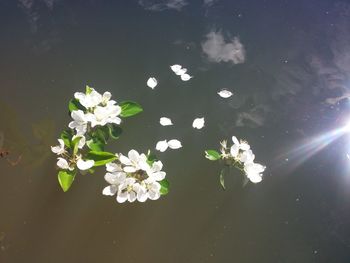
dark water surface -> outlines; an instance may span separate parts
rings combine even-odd
[[[261,263],[350,262],[350,159],[350,136],[342,129],[350,118],[350,2],[337,0],[253,1],[198,0],[134,1],[0,0],[0,131],[4,136],[3,149],[10,150],[9,158],[15,162],[20,155],[19,164],[12,165],[4,158],[0,159],[0,262],[256,262]],[[109,90],[118,101],[130,99],[141,103],[145,112],[123,123],[124,134],[108,150],[125,153],[132,148],[145,152],[160,140],[176,138],[182,142],[183,148],[159,154],[171,185],[170,193],[157,201],[119,204],[113,199],[100,194],[105,184],[102,168],[95,175],[78,176],[69,192],[63,193],[57,182],[56,159],[49,149],[70,120],[66,106],[75,91],[83,91],[87,83],[101,92]],[[241,188],[239,173],[226,178],[227,191],[221,189],[218,177],[220,166],[204,158],[203,150],[219,148],[219,141],[233,135],[246,139],[253,147],[257,161],[267,166],[262,183]],[[171,64],[180,64],[188,68],[194,78],[184,83],[168,69]],[[206,117],[206,126],[201,131],[191,128],[193,118]],[[161,127],[158,119],[163,116],[172,118],[175,126]],[[222,99],[216,93],[223,88],[235,92],[230,99]],[[146,82],[151,75],[160,81],[154,91],[147,87]]]

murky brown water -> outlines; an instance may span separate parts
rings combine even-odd
[[[349,93],[350,61],[350,4],[346,1],[244,1],[206,0],[122,1],[0,0],[0,131],[4,138],[1,150],[9,151],[9,156],[0,159],[0,262],[279,262],[283,263],[324,262],[350,262],[350,186],[349,135],[332,132],[344,126],[350,117]],[[119,204],[113,199],[100,194],[106,185],[101,168],[95,175],[79,176],[66,194],[62,192],[57,182],[56,159],[49,149],[70,119],[67,113],[67,104],[75,91],[83,91],[87,83],[101,92],[109,90],[118,101],[130,99],[139,102],[145,110],[141,115],[126,120],[123,124],[124,133],[118,141],[110,146],[108,150],[124,153],[133,148],[143,152],[154,148],[157,141],[169,138],[180,139],[184,148],[159,154],[171,185],[170,193],[157,201]],[[221,189],[218,176],[220,166],[204,158],[204,149],[219,148],[219,141],[234,135],[247,139],[253,147],[257,160],[267,166],[262,183],[242,188],[238,172],[226,178],[227,191]],[[183,82],[170,71],[169,66],[176,63],[186,66],[194,77],[188,82]],[[206,127],[200,131],[191,127],[193,119],[200,116],[206,117]],[[170,117],[176,125],[162,128],[158,122],[161,116]],[[225,101],[216,94],[221,89],[231,89],[235,94]],[[149,76],[156,76],[160,84],[153,91],[145,83]]]

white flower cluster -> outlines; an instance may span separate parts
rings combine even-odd
[[[222,140],[221,144],[222,148],[221,147],[221,152],[223,159],[233,159],[237,163],[242,166],[245,173],[247,177],[250,181],[254,183],[258,183],[262,181],[262,174],[266,167],[260,164],[254,162],[255,156],[252,151],[249,144],[245,141],[240,141],[234,136],[232,136],[232,140],[233,144],[230,148],[228,153],[227,142]]]
[[[98,125],[103,126],[110,123],[120,124],[121,120],[118,116],[121,112],[121,107],[117,105],[115,100],[111,100],[111,92],[106,92],[102,95],[92,88],[88,87],[87,86],[86,93],[77,92],[73,95],[85,109],[85,111],[81,110],[73,110],[70,115],[73,119],[68,126],[70,129],[75,130],[76,134],[72,137],[71,142],[75,141],[76,138],[80,138],[77,143],[78,145],[78,149],[83,149],[86,142],[86,137],[85,137],[88,127],[92,128]],[[65,147],[64,141],[62,139],[58,139],[59,145],[51,147],[52,152],[58,155],[57,165],[60,169],[73,171],[76,165],[79,170],[87,170],[94,166],[94,160],[83,160],[82,155],[77,153],[69,153]]]
[[[120,115],[121,111],[121,107],[117,105],[115,100],[111,100],[111,92],[106,92],[102,95],[93,89],[88,87],[89,92],[85,93],[77,92],[73,95],[85,109],[85,112],[81,110],[76,110],[72,111],[71,116],[74,120],[69,123],[69,128],[76,130],[77,135],[84,135],[87,130],[88,124],[90,124],[92,128],[98,125],[103,126],[109,123],[121,124],[121,120],[118,116]]]
[[[65,147],[64,141],[62,139],[58,139],[59,145],[55,146],[51,146],[51,148],[52,152],[58,155],[57,161],[57,165],[60,169],[74,171],[76,165],[80,171],[81,169],[82,171],[87,170],[94,166],[94,164],[95,164],[93,160],[83,160],[81,155],[79,154],[75,154],[77,155],[70,156]],[[73,142],[76,138],[80,137],[78,144],[78,149],[82,149],[84,147],[85,143],[85,138],[84,136],[80,136],[75,135],[72,139]]]
[[[106,164],[107,173],[106,173],[104,178],[110,185],[103,189],[103,195],[113,196],[117,193],[116,202],[122,203],[126,201],[133,202],[136,200],[140,202],[144,202],[148,199],[153,200],[157,200],[160,196],[161,185],[160,182],[165,178],[166,174],[162,169],[163,165],[161,161],[156,161],[151,164],[147,163],[147,156],[144,154],[140,154],[135,150],[130,150],[127,157],[122,154],[117,154],[118,160],[117,162]]]

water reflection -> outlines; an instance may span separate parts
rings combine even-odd
[[[23,156],[18,165],[12,166],[1,158],[1,226],[0,245],[5,244],[9,262],[22,262],[26,260],[68,262],[143,261],[162,262],[348,262],[349,254],[349,192],[348,148],[346,136],[326,136],[343,125],[350,116],[349,91],[350,75],[350,3],[339,0],[282,1],[206,0],[202,1],[169,0],[159,1],[83,1],[79,4],[64,0],[20,0],[1,2],[2,38],[0,52],[2,56],[0,81],[2,94],[0,129],[3,133],[3,148],[9,149],[11,160]],[[109,90],[119,98],[129,98],[140,102],[146,108],[143,117],[126,123],[125,134],[111,149],[123,153],[133,147],[146,150],[161,138],[179,138],[183,144],[182,150],[164,153],[164,163],[172,183],[171,192],[167,198],[151,204],[119,206],[112,200],[102,198],[103,181],[100,176],[79,177],[79,184],[68,194],[63,195],[57,185],[55,162],[49,146],[57,143],[58,132],[67,122],[65,103],[71,95],[87,83]],[[217,146],[218,141],[233,134],[248,139],[269,170],[261,185],[240,188],[236,177],[227,178],[228,191],[222,192],[218,183],[217,168],[202,157],[204,148]],[[168,67],[176,62],[189,68],[195,77],[186,83],[173,76]],[[191,124],[195,116],[205,116],[206,126],[199,131],[193,131]],[[163,115],[173,118],[174,126],[159,128],[158,119]],[[152,74],[160,81],[154,91],[144,86],[146,81]],[[231,90],[235,95],[224,100],[216,94],[221,89]]]

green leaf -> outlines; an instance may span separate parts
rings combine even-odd
[[[121,129],[118,125],[114,124],[109,124],[108,126],[109,130],[109,134],[112,139],[118,139],[122,133],[122,127]]]
[[[149,151],[148,150],[147,158],[147,162],[151,167],[152,165],[155,161],[157,161],[157,159],[156,155],[152,153]]]
[[[142,107],[137,103],[132,101],[126,101],[119,103],[119,106],[122,108],[120,116],[123,117],[130,117],[135,115],[143,111]]]
[[[113,161],[118,158],[115,155],[115,154],[109,152],[95,151],[91,151],[87,153],[86,158],[87,159],[92,160],[96,161],[95,162],[94,166],[101,166]]]
[[[64,192],[68,191],[72,184],[74,180],[76,173],[76,171],[62,170],[58,172],[58,180],[61,187]]]
[[[86,142],[87,145],[89,149],[91,149],[93,151],[104,151],[104,148],[105,144],[97,138],[93,138],[95,139],[92,139]]]
[[[103,127],[97,127],[93,133],[92,136],[93,139],[97,139],[105,144],[107,144],[109,137],[109,128],[105,126]]]
[[[86,86],[86,95],[90,94],[93,90],[92,88],[87,85]]]
[[[80,104],[79,100],[74,98],[75,99],[71,99],[69,102],[68,109],[69,107],[69,112],[71,112],[75,110],[85,110],[85,108]]]
[[[60,136],[60,137],[64,142],[65,146],[70,149],[71,147],[72,149],[71,140],[73,135],[72,134],[72,130],[68,129],[68,130],[63,131]]]
[[[82,137],[81,136],[77,136],[71,143],[73,150],[73,155],[76,155],[78,151],[78,149],[79,141],[80,141]]]
[[[168,194],[169,190],[169,184],[168,180],[164,179],[161,181],[159,181],[159,183],[161,186],[160,193],[161,195],[165,195]]]
[[[220,173],[220,183],[223,189],[226,190],[225,186],[224,177],[224,169],[222,169]]]
[[[220,153],[214,150],[206,150],[205,153],[205,157],[210,160],[213,161],[219,160],[221,157]]]

